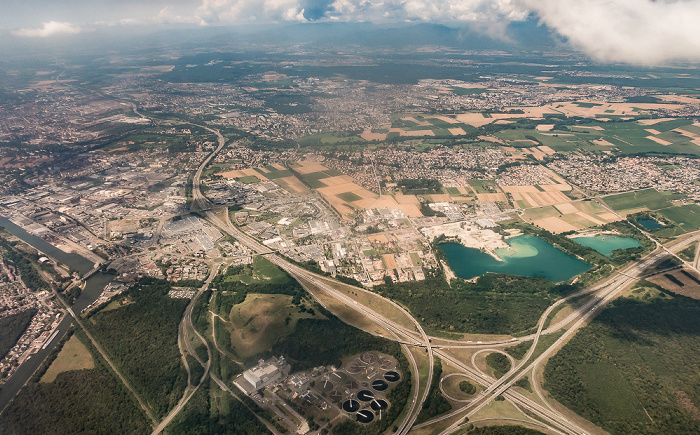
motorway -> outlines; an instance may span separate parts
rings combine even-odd
[[[598,285],[559,300],[545,311],[539,320],[537,332],[528,336],[505,341],[468,343],[428,336],[415,318],[395,302],[362,288],[339,283],[334,279],[316,274],[289,262],[234,226],[226,212],[221,220],[212,210],[212,204],[201,194],[199,180],[202,171],[208,162],[223,146],[223,137],[212,129],[220,137],[220,145],[198,169],[193,180],[193,198],[200,210],[204,210],[207,218],[211,223],[255,252],[262,255],[297,279],[314,298],[320,302],[319,291],[348,307],[385,329],[394,339],[402,344],[411,363],[415,384],[413,400],[405,417],[396,433],[403,434],[414,428],[414,423],[427,397],[432,380],[434,356],[438,356],[468,377],[488,386],[480,395],[461,408],[415,427],[420,428],[452,418],[457,418],[455,422],[440,433],[446,435],[457,431],[466,426],[461,417],[472,417],[501,394],[518,408],[524,408],[544,421],[533,423],[556,433],[586,433],[586,431],[555,410],[543,399],[544,406],[510,387],[522,377],[533,371],[611,301],[637,281],[648,268],[668,254],[675,256],[675,252],[700,239],[700,233],[667,247],[657,243],[657,249],[643,258],[618,271]],[[530,340],[534,341],[523,360],[497,381],[448,353],[450,349],[465,348],[482,348],[487,350],[489,346],[513,344]],[[339,286],[377,298],[399,310],[414,327],[408,328],[367,307],[339,290]],[[585,303],[564,319],[545,329],[544,325],[551,314],[558,306],[573,298],[590,293],[597,293]],[[415,359],[406,346],[418,346],[426,349],[430,367],[422,396],[417,398],[422,384]],[[556,342],[530,362],[541,336],[561,330],[567,325],[571,325]]]

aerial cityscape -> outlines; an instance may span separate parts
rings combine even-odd
[[[0,434],[476,434],[700,434],[700,38],[692,25],[700,18],[700,3],[694,0],[426,1],[200,0],[127,2],[77,0],[65,8],[34,0],[13,3],[0,21],[0,279]]]

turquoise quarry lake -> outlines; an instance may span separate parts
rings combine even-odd
[[[612,251],[619,249],[625,249],[639,247],[643,246],[638,241],[632,238],[621,237],[615,235],[606,234],[602,235],[598,235],[593,237],[578,237],[571,239],[584,246],[590,247],[602,254],[607,256],[611,255]]]
[[[499,261],[490,255],[474,248],[469,248],[457,243],[443,243],[439,245],[446,255],[449,266],[458,277],[465,279],[470,279],[490,272],[532,277],[536,276],[543,277],[555,282],[565,281],[589,269],[590,265],[561,251],[540,238],[532,236],[519,236],[507,240],[510,248],[498,249],[494,252],[505,261]]]

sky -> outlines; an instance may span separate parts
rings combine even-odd
[[[3,0],[3,12],[0,16],[0,32],[11,38],[36,38],[85,37],[105,29],[125,29],[146,28],[151,29],[226,26],[257,24],[316,22],[371,22],[379,24],[436,23],[455,26],[476,24],[491,36],[496,36],[512,22],[534,20],[547,27],[573,48],[600,62],[619,62],[642,65],[656,65],[676,61],[700,61],[700,32],[696,30],[700,21],[700,0],[356,0],[59,0]]]

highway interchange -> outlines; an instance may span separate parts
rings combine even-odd
[[[291,263],[237,228],[231,222],[227,213],[223,213],[223,219],[212,210],[212,205],[201,193],[199,186],[201,173],[208,162],[225,144],[225,140],[218,131],[207,128],[219,137],[219,146],[198,169],[193,178],[193,205],[206,213],[207,220],[258,254],[262,255],[297,279],[308,292],[321,304],[323,299],[328,297],[350,308],[386,331],[385,337],[391,338],[401,343],[411,364],[414,384],[413,399],[407,412],[396,433],[402,434],[447,420],[453,422],[440,433],[444,435],[458,431],[466,425],[464,417],[471,418],[498,396],[502,395],[518,408],[537,418],[517,421],[546,429],[553,433],[581,434],[588,432],[553,408],[542,395],[535,376],[531,376],[538,398],[541,403],[511,388],[520,378],[530,373],[535,374],[540,365],[611,301],[633,285],[650,267],[669,254],[673,255],[700,238],[697,234],[668,246],[657,244],[657,249],[643,258],[616,272],[602,282],[592,287],[561,299],[551,306],[542,314],[535,333],[520,338],[503,341],[474,343],[428,336],[415,318],[396,303],[365,289],[340,283],[334,279],[316,274]],[[428,395],[433,373],[434,356],[453,366],[458,372],[488,387],[475,398],[453,411],[429,421],[414,426],[417,417]],[[524,358],[505,375],[496,380],[451,354],[449,350],[469,348],[488,350],[530,340],[534,341]],[[377,298],[405,316],[406,322],[399,323],[366,306],[348,295],[361,292],[364,297]],[[557,307],[572,299],[587,294],[592,294],[589,299],[565,318],[546,328],[545,324]],[[425,348],[429,366],[427,378],[421,380],[416,359],[410,350],[410,346]],[[542,335],[565,331],[558,340],[531,360]],[[693,267],[697,268],[697,257]]]

